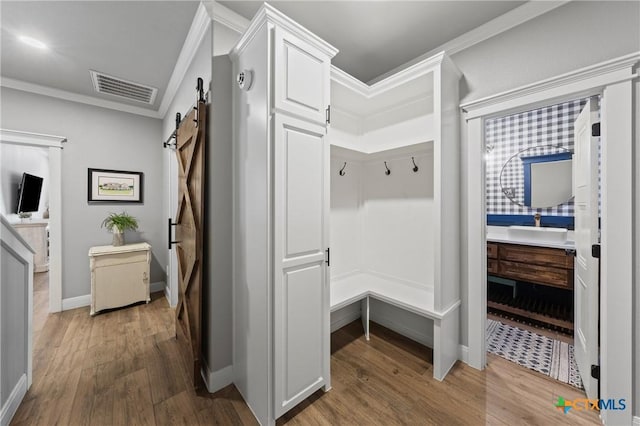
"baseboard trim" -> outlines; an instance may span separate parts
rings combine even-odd
[[[358,311],[353,312],[341,317],[336,319],[336,320],[331,322],[330,328],[332,333],[339,329],[356,320],[361,316],[360,310],[356,310]]]
[[[407,327],[402,324],[390,319],[389,317],[377,315],[372,311],[370,314],[370,321],[375,322],[417,342],[430,348],[433,348],[433,337],[415,330]]]
[[[165,283],[164,281],[160,281],[158,282],[154,282],[150,284],[150,293],[163,292],[165,292]]]
[[[164,291],[164,295],[170,307],[173,307],[171,306],[171,302],[170,291],[169,286],[165,286]]]
[[[458,359],[466,364],[468,364],[468,354],[469,350],[468,346],[463,345],[459,345],[458,348]]]
[[[634,416],[633,419],[633,426],[640,426],[640,416]]]
[[[27,392],[27,375],[23,374],[18,381],[1,410],[0,415],[0,425],[5,426],[9,425],[18,408]]]
[[[64,311],[83,307],[91,305],[91,294],[90,294],[64,299],[62,301],[62,310]],[[161,292],[166,292],[166,288],[164,280],[159,282],[155,282],[150,284],[150,293]]]
[[[217,371],[211,371],[205,360],[203,358],[202,365],[201,374],[209,393],[214,393],[233,383],[233,369],[232,364]]]
[[[63,299],[62,302],[62,310],[64,311],[83,307],[91,305],[91,294],[86,295]]]

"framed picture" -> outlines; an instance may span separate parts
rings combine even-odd
[[[114,204],[121,203],[143,203],[143,172],[137,172],[100,169],[96,169],[88,168],[88,203],[110,203]]]

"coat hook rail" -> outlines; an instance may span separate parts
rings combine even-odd
[[[412,170],[414,171],[412,172],[418,172],[419,169],[415,162],[414,157],[411,157],[413,163],[413,167],[414,166]]]
[[[389,176],[391,173],[391,172],[387,165],[387,163],[385,160],[384,164],[386,169],[385,174],[385,175]]]
[[[346,174],[344,170],[345,170],[347,163],[348,162],[344,162],[344,164],[342,168],[340,169],[339,174],[341,176],[345,176],[345,174]]]

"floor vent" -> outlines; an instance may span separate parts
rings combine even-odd
[[[90,70],[91,77],[94,88],[97,92],[148,104],[153,106],[157,93],[157,88],[143,85],[112,76],[96,71]]]

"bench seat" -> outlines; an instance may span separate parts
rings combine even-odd
[[[362,320],[366,339],[369,340],[369,298],[371,297],[413,313],[433,320],[434,328],[434,377],[439,380],[443,380],[448,371],[457,359],[459,300],[443,311],[435,311],[434,306],[434,296],[433,285],[419,285],[372,273],[358,272],[331,280],[330,303],[332,312],[336,311],[358,301],[362,301]]]

